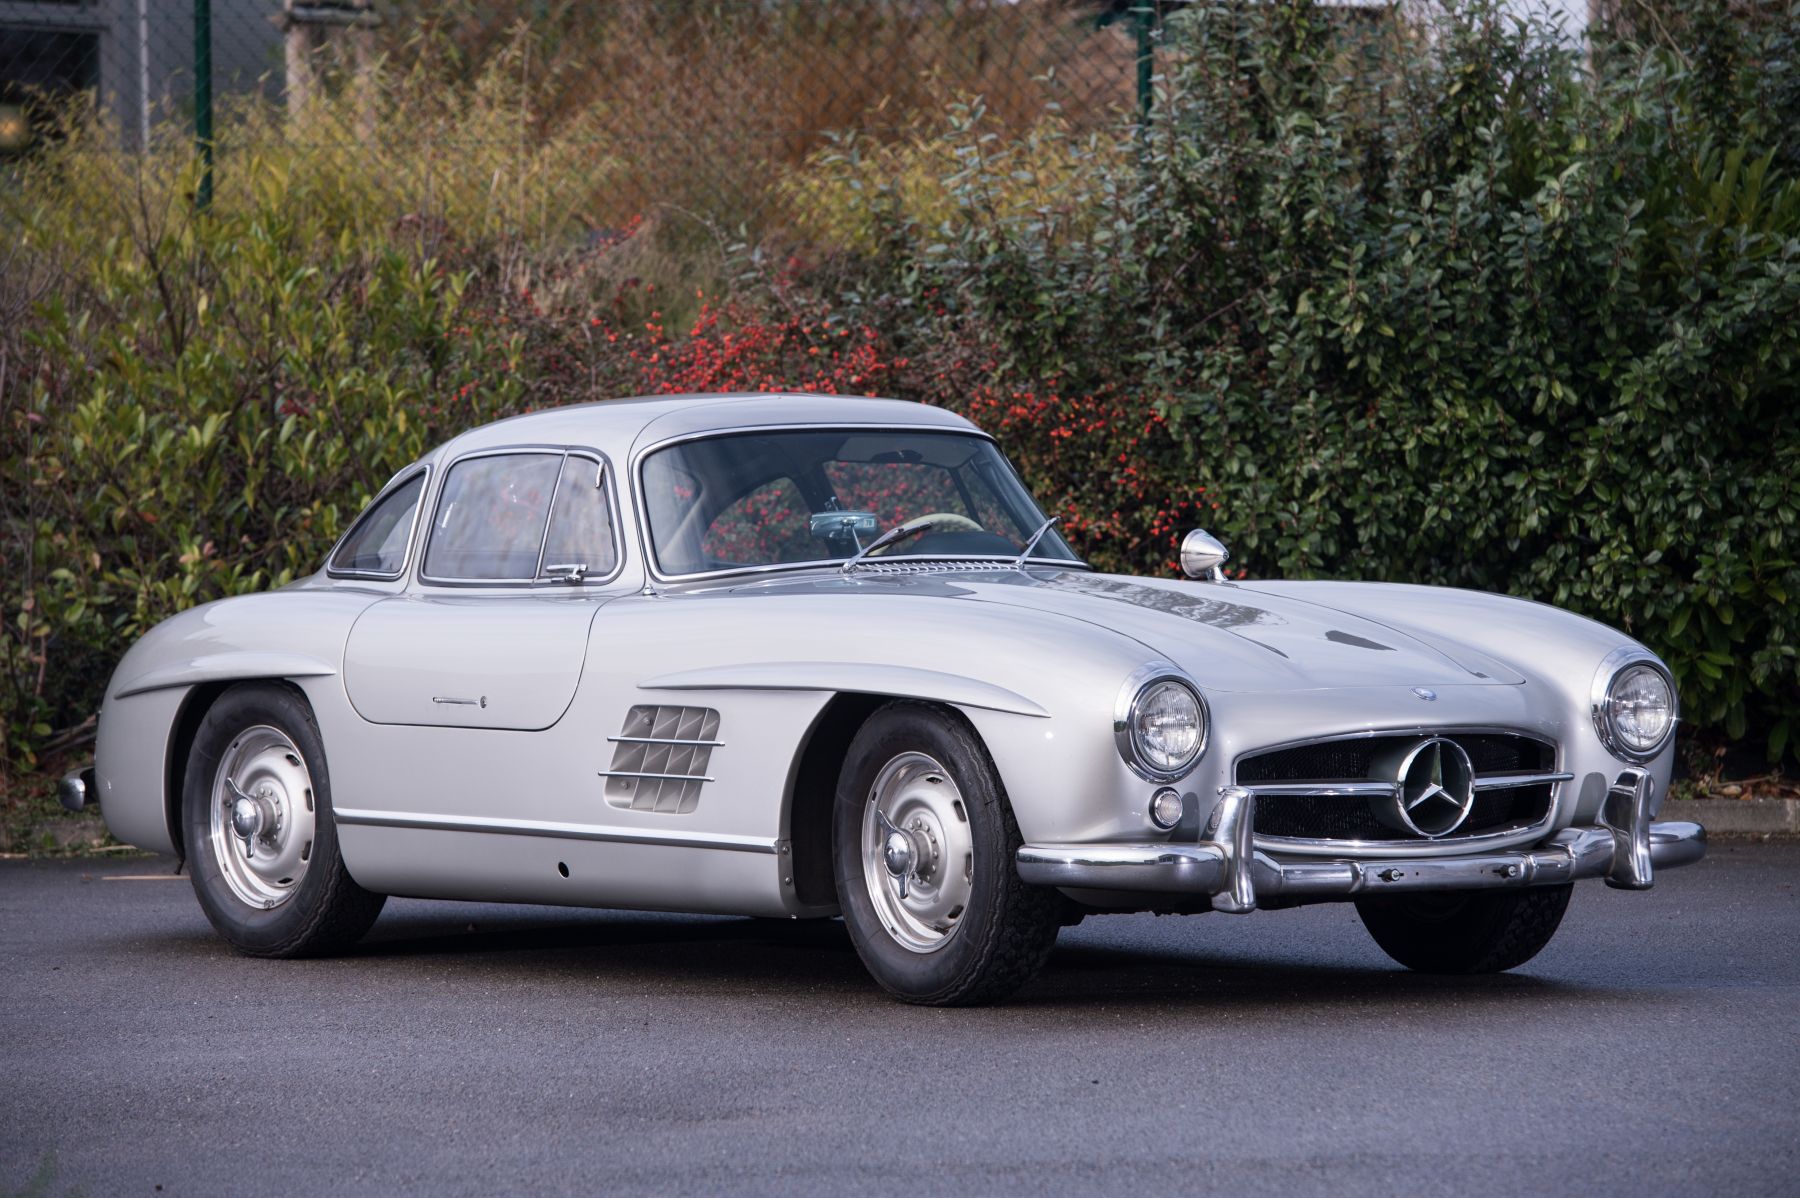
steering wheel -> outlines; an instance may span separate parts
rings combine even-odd
[[[927,522],[934,526],[933,532],[978,532],[985,531],[979,522],[961,514],[950,512],[933,512],[917,518],[909,523]]]

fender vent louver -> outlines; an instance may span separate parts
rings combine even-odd
[[[712,749],[721,745],[717,739],[719,716],[715,709],[675,706],[634,706],[629,710],[621,733],[608,739],[616,745],[610,769],[600,773],[606,780],[605,796],[608,803],[618,808],[680,814],[695,810],[703,783],[713,780],[707,774]]]

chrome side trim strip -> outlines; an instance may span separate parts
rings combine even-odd
[[[666,832],[654,829],[480,817],[461,817],[366,809],[339,808],[333,813],[338,824],[512,835],[774,854],[778,851],[776,839],[711,833]]]

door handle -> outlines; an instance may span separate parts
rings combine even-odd
[[[434,704],[447,705],[455,705],[478,706],[485,709],[487,705],[487,697],[483,695],[478,698],[470,698],[443,696],[435,696],[431,699]]]

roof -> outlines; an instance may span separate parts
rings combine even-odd
[[[622,459],[653,443],[690,434],[774,426],[904,425],[964,432],[979,431],[969,420],[945,410],[909,401],[828,395],[752,393],[629,397],[547,409],[488,424],[463,433],[442,448],[449,457],[472,451],[514,445],[587,445]]]

